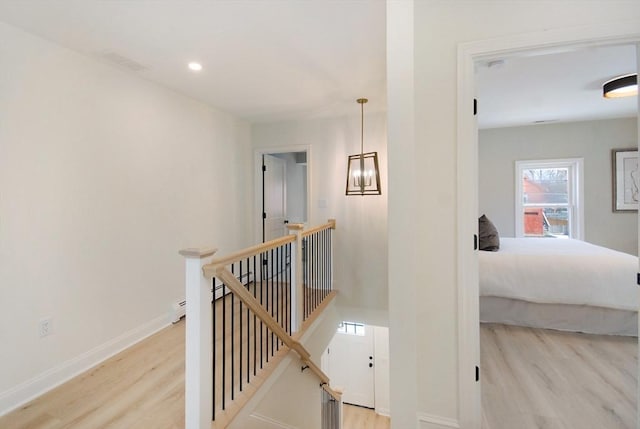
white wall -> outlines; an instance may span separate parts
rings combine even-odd
[[[618,119],[552,124],[481,130],[479,136],[479,215],[485,213],[495,224],[501,236],[513,237],[515,232],[515,161],[563,158],[584,158],[584,185],[585,241],[632,254],[637,254],[637,212],[612,212],[612,174],[611,149],[637,147],[637,118]]]
[[[228,115],[142,79],[110,67],[6,25],[0,24],[0,208],[0,363],[0,413],[101,358],[165,325],[170,304],[183,297],[184,263],[177,250],[187,247],[216,246],[226,252],[248,243],[248,215],[242,210],[252,204],[245,167],[252,165],[248,126]],[[38,333],[38,321],[46,316],[53,319],[53,335],[40,339]]]
[[[241,415],[230,425],[230,429],[321,429],[321,393],[319,378],[309,370],[301,371],[302,364],[294,352],[290,352],[291,359],[283,373],[279,375],[278,380],[268,391],[258,406],[250,415],[245,418]]]
[[[368,114],[365,110],[365,151],[378,151],[383,192],[382,196],[345,196],[347,156],[359,152],[360,122],[357,106],[354,99],[354,116],[270,124],[256,124],[252,126],[252,142],[255,149],[259,149],[309,145],[311,149],[308,155],[308,175],[311,185],[310,195],[311,203],[308,225],[313,226],[324,223],[330,218],[336,218],[337,226],[334,236],[334,275],[336,288],[340,293],[340,306],[351,308],[350,315],[357,313],[358,319],[368,323],[386,325],[387,295],[387,212],[386,149],[386,119],[384,114],[376,113]]]
[[[514,37],[521,34],[575,26],[594,26],[621,21],[640,20],[640,2],[604,1],[457,1],[388,2],[388,77],[389,99],[388,116],[389,138],[389,291],[392,428],[428,428],[457,427],[459,399],[458,384],[458,317],[457,236],[457,180],[469,172],[457,171],[457,50],[460,43],[497,38]],[[472,378],[472,368],[462,368]]]

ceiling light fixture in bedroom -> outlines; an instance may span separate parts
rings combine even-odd
[[[604,83],[603,86],[603,96],[606,98],[618,98],[638,95],[637,77],[637,73],[617,77]]]
[[[191,62],[188,64],[188,68],[193,71],[197,72],[202,70],[203,68],[203,67],[200,63],[196,62]]]
[[[348,167],[346,185],[346,195],[381,195],[380,179],[377,152],[372,152],[364,153],[364,105],[369,100],[365,98],[356,99],[361,107],[361,149],[360,154],[348,156]]]

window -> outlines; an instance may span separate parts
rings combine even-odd
[[[336,333],[340,333],[349,335],[364,336],[365,334],[365,325],[363,324],[345,321],[340,323]]]
[[[516,161],[516,186],[515,229],[517,237],[541,237],[572,238],[581,239],[583,235],[583,159],[568,159],[521,161]]]

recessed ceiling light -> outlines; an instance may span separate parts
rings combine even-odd
[[[188,68],[193,71],[201,71],[203,68],[201,64],[197,62],[191,62],[188,64]]]
[[[628,75],[620,76],[608,81],[603,84],[603,96],[606,98],[617,98],[638,95],[637,74],[630,74]]]

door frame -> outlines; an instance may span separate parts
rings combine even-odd
[[[262,156],[265,154],[277,154],[295,152],[306,152],[307,156],[307,214],[308,222],[311,217],[312,185],[311,187],[312,168],[311,145],[291,145],[285,146],[258,148],[254,150],[254,166],[253,170],[254,182],[254,187],[253,230],[254,243],[262,243],[262,209],[263,205],[262,184]]]
[[[640,22],[633,21],[613,24],[557,29],[474,42],[462,43],[458,46],[457,79],[457,206],[457,249],[458,321],[458,421],[461,428],[479,428],[481,423],[481,382],[475,382],[475,368],[480,366],[478,263],[477,251],[473,249],[473,236],[477,234],[478,191],[477,187],[478,169],[478,135],[477,118],[471,113],[475,92],[474,65],[478,61],[532,53],[556,52],[594,46],[640,43]]]

